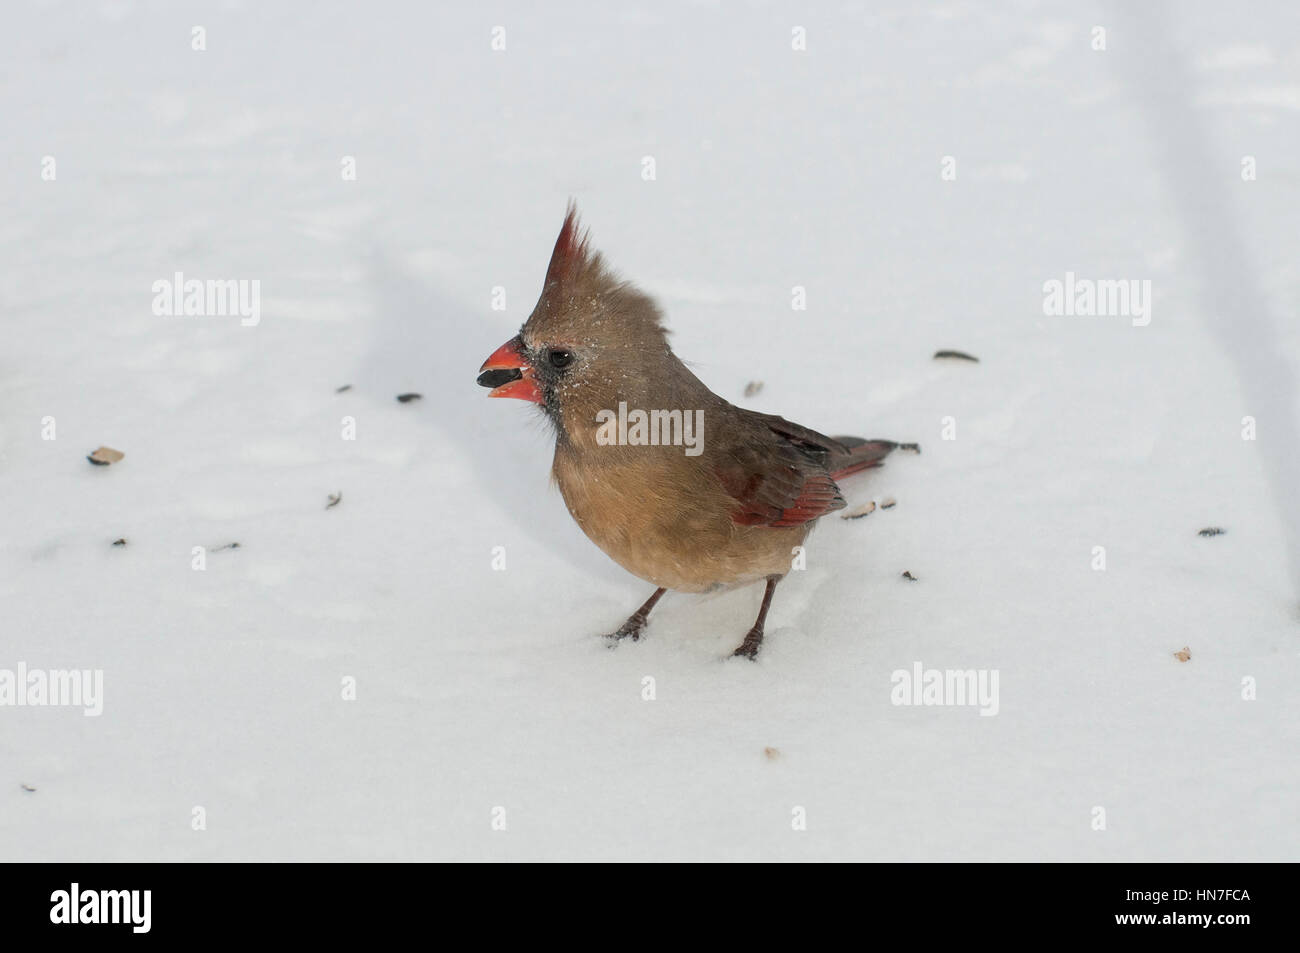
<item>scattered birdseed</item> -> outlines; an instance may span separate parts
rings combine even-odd
[[[113,546],[118,547],[126,546],[127,542],[126,538],[117,538],[112,544]]]
[[[769,760],[778,760],[781,756],[781,752],[777,748],[770,746],[764,746],[764,755]]]
[[[397,396],[397,400],[402,403],[407,403],[413,401],[422,399],[422,395],[418,393],[405,393]]]
[[[902,578],[906,579],[910,581],[920,581],[909,571],[902,571]]]
[[[1197,536],[1206,537],[1211,537],[1225,534],[1225,530],[1219,527],[1209,527],[1200,530]]]
[[[882,501],[880,505],[882,509],[889,509],[893,508],[897,505],[897,501],[891,497]]]
[[[24,783],[21,783],[20,786],[23,791],[29,793],[35,793],[37,789]]]
[[[841,516],[841,519],[850,520],[863,518],[876,510],[876,503],[871,501]]]
[[[744,387],[744,397],[749,398],[755,396],[761,392],[764,385],[764,381],[751,381]]]
[[[939,350],[933,355],[933,359],[958,359],[978,363],[979,359],[971,355],[964,352],[953,350]]]
[[[87,459],[93,464],[99,466],[106,466],[119,461],[124,458],[124,453],[108,447],[102,446],[88,455]]]
[[[342,498],[341,490],[337,493],[329,495],[326,509],[332,508],[340,503]]]
[[[346,384],[336,388],[336,393],[343,393],[348,391],[352,388],[352,384]]]
[[[1183,649],[1177,652],[1173,653],[1174,657],[1181,662],[1187,662],[1191,657],[1190,649],[1185,645]]]

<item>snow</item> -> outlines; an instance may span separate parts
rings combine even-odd
[[[8,860],[463,859],[1296,860],[1300,741],[1297,421],[1300,12],[1292,5],[1175,4],[1134,20],[1117,8],[1018,3],[841,4],[832,9],[707,4],[170,4],[114,2],[10,5],[0,73],[4,349],[0,350],[0,599],[5,608],[0,667],[103,669],[103,716],[57,707],[0,707],[0,858]],[[528,316],[569,196],[613,266],[661,300],[679,353],[725,398],[829,432],[920,441],[924,451],[845,482],[850,506],[893,495],[899,505],[855,521],[826,518],[810,540],[807,567],[778,586],[759,662],[723,659],[750,626],[762,589],[663,599],[643,642],[610,650],[600,641],[651,593],[586,541],[549,485],[550,436],[529,406],[487,399],[474,380],[480,362]],[[261,281],[261,319],[155,316],[152,283],[175,274]],[[1152,320],[1044,315],[1043,283],[1077,277],[1153,281]],[[999,711],[893,705],[891,673],[924,667],[997,671]],[[84,460],[101,444],[126,453],[108,468]],[[931,360],[939,348],[967,350],[979,363]],[[1241,180],[1244,155],[1257,157],[1258,180]]]

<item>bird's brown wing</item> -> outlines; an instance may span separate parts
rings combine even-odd
[[[730,516],[736,524],[782,527],[803,524],[846,505],[825,463],[831,456],[849,451],[838,441],[776,416],[764,415],[742,410],[741,438],[716,457],[714,469],[724,489],[738,503]]]

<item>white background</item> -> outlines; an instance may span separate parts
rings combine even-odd
[[[1292,4],[1183,4],[1136,22],[1113,7],[900,2],[864,5],[620,4],[10,3],[0,33],[0,503],[0,667],[103,668],[105,712],[0,707],[0,859],[1296,859],[1300,732],[1294,503],[1300,153],[1300,17]],[[485,399],[476,370],[532,309],[567,198],[577,198],[597,248],[666,308],[676,350],[723,397],[824,431],[920,441],[925,452],[844,484],[851,505],[891,495],[899,505],[852,523],[829,517],[810,540],[807,568],[778,587],[759,663],[721,660],[750,626],[762,589],[663,599],[644,642],[610,651],[599,641],[650,593],[583,538],[548,482],[550,437],[531,406]],[[917,663],[1000,672],[1000,712],[892,706],[889,674]],[[262,321],[154,316],[151,284],[174,274],[261,280]],[[1152,321],[1044,316],[1042,285],[1065,276],[1153,281]],[[84,455],[103,443],[126,452],[121,464],[94,469]],[[240,542],[192,571],[191,548]],[[979,365],[931,361],[939,347],[975,353]],[[1257,157],[1258,181],[1241,181],[1243,155]],[[1258,440],[1241,440],[1244,415],[1257,416]],[[340,700],[343,677],[357,678],[357,701]],[[790,309],[794,285],[807,288],[807,311]],[[342,417],[356,417],[357,440],[340,439]],[[506,312],[490,309],[492,287],[506,288]]]

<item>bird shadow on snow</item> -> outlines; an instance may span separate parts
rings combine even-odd
[[[589,545],[573,525],[558,495],[548,484],[553,442],[548,425],[534,409],[512,401],[490,401],[475,379],[482,360],[516,331],[502,322],[484,320],[472,307],[444,295],[403,268],[385,249],[374,249],[365,257],[369,297],[372,301],[370,345],[357,368],[356,379],[366,393],[388,398],[404,391],[420,392],[429,411],[418,418],[429,430],[429,442],[471,467],[481,493],[476,495],[475,506],[486,500],[501,521],[551,554],[583,572],[593,571],[593,558],[579,547]]]

